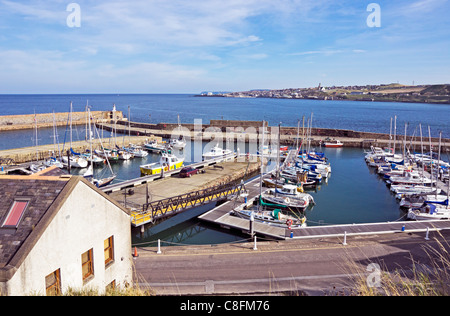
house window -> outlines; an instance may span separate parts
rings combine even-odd
[[[46,276],[45,280],[46,286],[46,295],[49,296],[56,296],[61,294],[61,289],[60,272],[60,268],[52,273],[47,276]]]
[[[82,271],[83,281],[87,281],[89,277],[93,276],[94,275],[93,264],[93,249],[90,249],[90,250],[82,254]]]
[[[105,240],[104,241],[104,249],[105,263],[105,267],[112,263],[114,260],[114,249],[113,236],[112,236]]]
[[[21,201],[15,200],[9,211],[7,216],[3,222],[1,227],[12,228],[17,228],[22,217],[28,205],[29,201]]]

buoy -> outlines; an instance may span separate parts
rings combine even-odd
[[[134,252],[133,257],[135,257],[135,258],[139,256],[137,252],[137,248],[135,246],[134,248]]]

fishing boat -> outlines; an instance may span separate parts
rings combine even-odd
[[[204,153],[202,157],[203,157],[203,161],[211,160],[220,158],[229,159],[234,158],[234,154],[231,150],[220,148],[217,143],[210,151],[211,152]]]
[[[159,162],[143,165],[140,166],[141,175],[150,175],[159,174],[163,172],[172,171],[178,169],[182,167],[184,162],[184,158],[179,158],[172,154],[171,153],[163,152],[161,155]]]
[[[306,217],[297,218],[297,217],[287,215],[282,213],[280,209],[276,209],[272,211],[245,210],[234,210],[234,214],[238,216],[249,220],[252,218],[256,221],[278,227],[287,228],[306,227]]]
[[[339,148],[343,147],[344,144],[339,140],[332,140],[324,142],[324,147],[329,148]]]

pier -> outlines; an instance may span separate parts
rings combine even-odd
[[[96,127],[111,131],[115,130],[119,133],[138,135],[154,135],[166,138],[171,138],[175,132],[189,139],[199,141],[210,141],[216,137],[217,133],[222,133],[229,139],[236,141],[249,143],[254,142],[258,142],[262,125],[261,121],[215,120],[211,120],[209,124],[181,124],[181,131],[176,130],[179,128],[178,124],[170,123],[163,123],[153,124],[123,121],[119,121],[115,124],[108,122],[98,122]],[[382,147],[387,147],[392,141],[389,134],[375,133],[346,130],[323,128],[312,128],[310,138],[311,146],[318,147],[328,138],[339,139],[344,145],[344,147],[365,148],[370,148],[371,146]],[[297,127],[288,127],[281,127],[280,143],[283,145],[294,145],[297,140]],[[411,136],[406,136],[406,143],[414,148],[420,148],[421,142],[416,137],[412,141]],[[450,139],[442,139],[442,152],[450,151]],[[403,143],[405,138],[404,135],[396,135],[396,140],[398,144]],[[436,148],[439,146],[439,138],[432,138],[432,146]],[[269,132],[275,132],[276,127],[268,127]],[[300,127],[300,138],[305,129]],[[425,149],[428,148],[429,142],[423,144]],[[304,136],[304,144],[308,141]]]
[[[198,168],[201,172],[189,178],[178,178],[179,170],[166,172],[164,176],[156,175],[143,177],[119,183],[103,188],[103,191],[130,210],[131,226],[138,227],[149,224],[185,211],[194,207],[225,199],[237,191],[240,183],[247,177],[251,177],[259,168],[259,164],[249,162],[234,160],[224,162],[222,158],[189,165]]]
[[[253,224],[253,232],[258,235],[281,240],[308,239],[315,238],[338,237],[369,235],[388,234],[404,232],[420,232],[450,230],[450,220],[437,220],[435,221],[402,221],[379,223],[370,223],[339,225],[333,225],[312,227],[286,228],[277,227],[255,221]],[[250,220],[241,218],[232,214],[234,209],[250,207],[260,194],[260,176],[245,184],[245,188],[248,194],[248,196],[245,201],[229,201],[200,216],[199,219],[221,227],[221,228],[238,230],[245,234],[250,234]],[[438,180],[438,187],[448,186]],[[292,150],[291,152],[285,163],[291,159],[292,155]]]

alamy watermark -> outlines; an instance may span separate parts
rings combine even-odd
[[[68,16],[66,20],[66,23],[68,27],[73,28],[80,28],[81,26],[81,8],[79,4],[77,3],[71,3],[67,6],[66,10],[67,12],[71,12]]]
[[[380,28],[381,26],[381,6],[376,3],[372,3],[368,5],[367,10],[367,11],[372,13],[367,17],[367,18],[366,22],[368,27],[373,28]]]
[[[67,26],[71,28],[77,28],[81,27],[81,6],[77,3],[71,3],[67,5],[66,11],[71,13],[67,17],[66,22]],[[373,28],[381,28],[381,6],[377,3],[370,3],[367,7],[367,12],[371,12],[367,18],[366,23],[368,27]]]
[[[366,283],[369,288],[377,288],[381,287],[381,268],[379,264],[373,263],[368,265],[366,271],[371,273],[367,276],[366,281]]]

